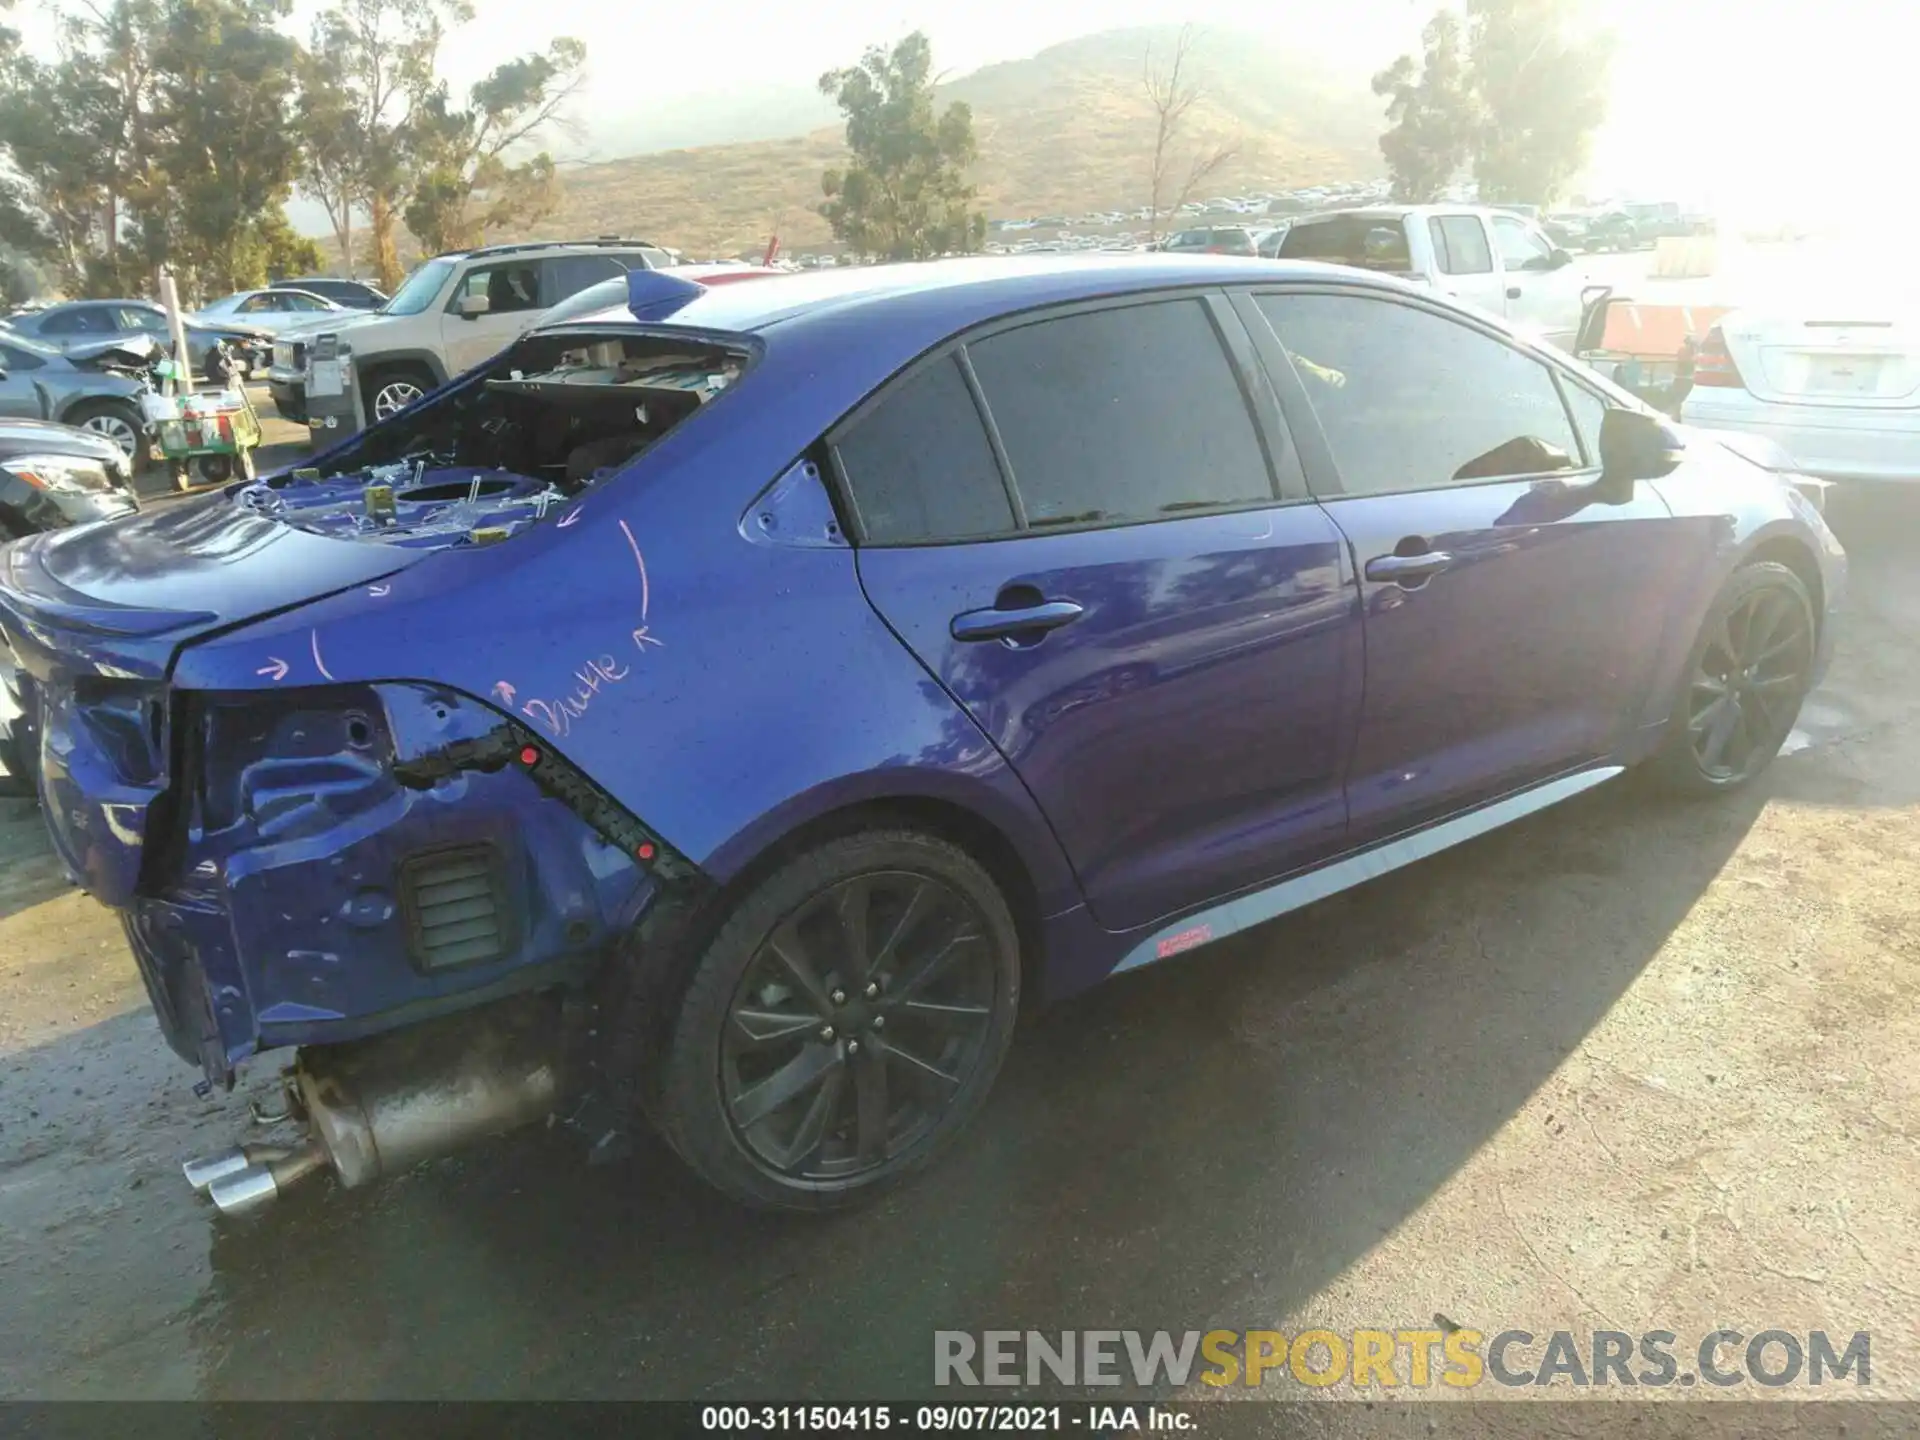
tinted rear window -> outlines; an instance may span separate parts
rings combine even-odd
[[[1278,252],[1282,258],[1317,260],[1376,270],[1401,271],[1411,269],[1411,257],[1403,221],[1395,217],[1347,215],[1295,222],[1282,241]]]
[[[955,358],[949,356],[926,366],[894,387],[835,446],[867,543],[893,544],[956,539],[1008,532],[1014,528],[1012,510],[980,416]]]
[[[1254,426],[1230,361],[1201,301],[1175,300],[1064,316],[987,337],[967,348],[1003,443],[1030,525],[1037,528],[1171,518],[1194,511],[1272,501],[1273,490]]]

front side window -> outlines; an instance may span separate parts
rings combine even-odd
[[[1550,263],[1553,247],[1533,226],[1518,218],[1495,216],[1493,222],[1495,236],[1504,268],[1510,271],[1544,269]]]
[[[1492,273],[1493,265],[1491,252],[1482,222],[1476,215],[1455,215],[1429,219],[1430,234],[1439,266],[1443,273],[1459,275]]]
[[[1065,315],[999,333],[969,345],[968,352],[1007,456],[1015,485],[1032,528],[1163,519],[1194,511],[1273,501],[1273,490],[1254,425],[1231,364],[1203,301],[1182,299]]]
[[[1293,358],[1331,449],[1345,494],[1393,493],[1578,469],[1580,447],[1548,366],[1474,328],[1408,304],[1355,296],[1270,294],[1259,297],[1260,308]]]
[[[1587,465],[1593,467],[1599,466],[1599,437],[1601,425],[1609,405],[1592,391],[1576,383],[1563,379],[1562,387],[1574,420],[1575,428],[1583,448]]]
[[[135,331],[159,336],[167,334],[168,328],[164,312],[139,306],[125,306],[115,309],[113,317],[113,326],[116,330]]]
[[[41,357],[17,344],[0,345],[0,360],[8,369],[23,371],[41,368],[44,362]]]
[[[275,313],[286,308],[283,297],[273,292],[265,292],[246,298],[236,306],[232,306],[232,297],[217,303],[208,309],[234,308],[241,314]]]
[[[541,308],[538,267],[534,263],[519,261],[473,269],[455,289],[449,308],[456,307],[464,297],[482,296],[488,300],[487,314],[513,313]]]
[[[1012,509],[983,424],[956,358],[949,354],[920,368],[892,387],[834,443],[838,462],[854,503],[864,540],[872,544],[896,544],[976,538],[1009,532],[1015,527]]]

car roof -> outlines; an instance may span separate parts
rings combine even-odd
[[[740,332],[765,332],[779,326],[785,338],[814,327],[915,320],[913,335],[945,325],[946,333],[1033,307],[1161,289],[1252,281],[1318,278],[1347,272],[1300,261],[1259,261],[1248,258],[1146,252],[1121,254],[1044,253],[821,269],[771,277],[749,285],[727,285],[707,291],[671,316],[671,326]],[[622,306],[565,322],[577,326],[632,323]],[[893,335],[879,327],[874,335]]]

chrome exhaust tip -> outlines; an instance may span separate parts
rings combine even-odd
[[[186,1180],[195,1192],[205,1192],[216,1182],[246,1170],[251,1163],[245,1151],[240,1146],[219,1154],[184,1162],[182,1167]]]
[[[261,1209],[279,1195],[279,1187],[271,1170],[264,1166],[246,1166],[238,1172],[229,1174],[213,1182],[206,1192],[217,1209],[224,1215],[235,1216]]]
[[[289,1187],[326,1166],[324,1151],[310,1138],[296,1147],[264,1146],[245,1147],[205,1163],[226,1163],[237,1157],[241,1164],[223,1171],[205,1187],[205,1193],[222,1214],[237,1215],[260,1209]]]

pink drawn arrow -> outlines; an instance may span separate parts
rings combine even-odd
[[[288,672],[289,668],[288,663],[278,657],[268,656],[269,664],[256,670],[257,675],[266,676],[277,682],[283,679]]]
[[[501,681],[494,684],[493,691],[505,706],[512,708],[517,691],[509,682]]]
[[[557,522],[557,528],[566,528],[571,526],[581,517],[584,507],[577,507]]]

